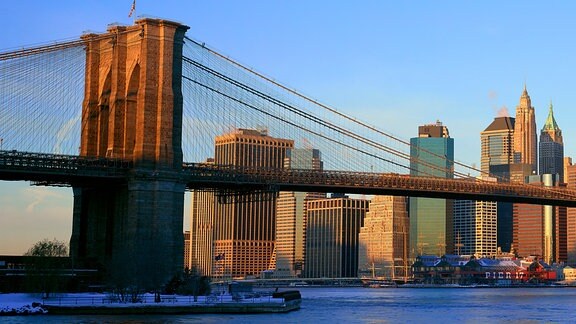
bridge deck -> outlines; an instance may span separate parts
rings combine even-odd
[[[237,167],[195,163],[185,163],[179,176],[189,189],[209,189],[245,192],[256,190],[277,191],[335,192],[355,194],[394,195],[452,199],[503,201],[576,207],[576,190],[557,187],[552,188],[534,185],[511,183],[500,183],[466,179],[450,179],[427,177],[411,177],[407,175],[389,173],[385,174],[357,172],[274,169]],[[125,181],[128,176],[140,176],[133,172],[133,163],[116,159],[96,158],[66,155],[44,154],[14,151],[0,151],[0,180],[11,181],[25,180],[45,185],[72,185],[89,181],[96,183],[102,180]],[[163,177],[163,172],[153,172],[146,177]]]

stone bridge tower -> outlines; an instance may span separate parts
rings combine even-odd
[[[85,96],[82,109],[81,143],[80,156],[116,158],[132,161],[134,166],[125,182],[105,185],[89,184],[74,188],[73,230],[70,244],[71,256],[86,266],[99,267],[104,270],[108,281],[116,285],[136,285],[142,288],[156,288],[166,283],[173,275],[183,270],[183,212],[185,183],[180,180],[182,165],[182,98],[181,87],[183,38],[188,27],[171,21],[145,18],[136,21],[134,26],[110,26],[106,34],[87,34],[82,37],[86,44]]]

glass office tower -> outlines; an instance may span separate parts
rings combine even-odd
[[[441,255],[453,252],[453,200],[426,198],[415,198],[411,197],[409,205],[410,229],[410,253],[412,257],[428,254]],[[454,139],[450,138],[448,128],[438,121],[434,124],[420,126],[418,130],[418,137],[411,139],[411,165],[410,175],[447,178],[453,178],[454,166]]]

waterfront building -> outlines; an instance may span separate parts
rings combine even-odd
[[[445,255],[441,257],[433,256],[421,256],[417,257],[416,261],[412,266],[415,281],[427,284],[448,284],[471,285],[478,284],[496,286],[520,286],[528,284],[552,283],[558,281],[558,270],[541,261],[536,258],[518,259],[502,258],[477,258],[472,256],[462,255]]]
[[[276,235],[275,256],[273,264],[275,278],[292,277],[299,276],[302,272],[304,264],[305,256],[306,222],[307,224],[306,211],[307,201],[325,198],[325,193],[295,192],[280,192],[277,200],[276,219]],[[283,168],[292,169],[322,170],[321,152],[316,149],[288,149]]]
[[[364,199],[354,199],[346,197],[340,198],[330,198],[308,201],[307,206],[306,253],[304,276],[310,278],[341,278],[358,276],[358,253],[359,249],[358,240],[360,229],[363,225],[364,217],[368,209],[369,201]]]
[[[496,255],[498,251],[497,240],[497,206],[496,202],[465,200],[454,200],[454,214],[453,218],[454,224],[453,228],[454,234],[455,250],[456,254],[475,255],[478,257],[488,257]]]
[[[359,276],[364,277],[389,278],[406,278],[408,270],[408,262],[409,222],[407,207],[407,198],[402,196],[374,196],[369,204],[369,209],[364,219],[364,224],[360,230],[359,237]]]
[[[567,282],[574,284],[576,281],[576,268],[569,266],[567,266],[563,268],[563,272],[564,280]]]
[[[481,169],[483,176],[488,176],[495,177],[500,182],[505,182],[510,180],[511,174],[511,165],[514,161],[514,138],[515,118],[511,117],[503,116],[494,118],[493,122],[480,134],[481,140]],[[502,251],[509,252],[512,244],[512,203],[508,202],[496,202],[497,214],[497,245]]]
[[[276,195],[272,192],[258,192],[241,195],[230,195],[221,197],[215,202],[213,229],[213,277],[220,278],[231,278],[256,277],[269,268],[272,259],[275,242],[276,224]],[[240,129],[216,137],[214,163],[227,165],[262,168],[282,168],[287,150],[293,148],[293,140],[276,138],[267,135],[267,130]]]
[[[183,265],[184,263],[184,268],[190,269],[191,267],[191,246],[190,235],[190,231],[184,231],[183,235],[184,239],[184,243],[183,241],[184,247],[184,260]]]
[[[525,85],[519,104],[516,108],[514,135],[514,163],[521,163],[530,165],[531,173],[536,175],[537,169],[537,133],[535,119],[535,110],[532,106],[530,96],[529,96]]]
[[[416,255],[431,254],[442,255],[453,251],[453,200],[426,198],[420,198],[410,197],[409,202],[410,232],[410,253],[413,259]],[[449,135],[448,128],[438,121],[434,124],[419,126],[418,131],[418,137],[410,139],[410,148],[410,176],[432,176],[446,178],[453,178],[454,164],[454,140]]]
[[[564,150],[562,132],[558,126],[554,117],[552,104],[550,102],[549,113],[540,135],[539,152],[539,174],[558,174],[560,183],[564,183]]]

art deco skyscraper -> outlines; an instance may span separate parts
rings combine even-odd
[[[514,163],[529,164],[533,174],[537,173],[537,134],[535,118],[535,111],[531,104],[531,100],[526,88],[526,85],[521,96],[519,104],[516,108],[516,113],[514,133]]]
[[[268,269],[272,257],[275,242],[276,222],[276,200],[273,194],[260,197],[251,197],[251,199],[242,199],[242,197],[227,197],[231,200],[225,203],[216,202],[214,215],[213,276],[219,278],[255,276],[259,276],[261,272]],[[263,168],[282,168],[285,160],[287,150],[293,147],[293,140],[275,138],[267,135],[267,131],[262,131],[247,129],[240,129],[236,131],[216,137],[215,164]]]
[[[307,221],[306,212],[307,201],[324,198],[327,196],[323,193],[297,192],[280,192],[277,201],[276,228],[276,241],[275,250],[276,254],[275,277],[294,277],[301,274],[304,265],[305,253],[305,233]],[[322,170],[322,164],[320,151],[316,149],[289,149],[284,162],[284,167],[288,169],[299,169]]]
[[[558,126],[554,117],[552,104],[550,102],[549,113],[540,135],[539,152],[540,156],[539,161],[539,174],[559,174],[559,179],[562,184],[564,181],[564,160],[563,162],[564,154],[562,132]]]
[[[490,175],[500,181],[508,181],[511,176],[511,166],[514,161],[514,140],[515,118],[511,117],[496,117],[490,125],[480,134],[481,140],[481,170],[484,176]],[[512,203],[506,202],[497,202],[497,245],[502,251],[509,252],[512,244],[512,232],[513,226],[512,213]]]
[[[442,255],[448,253],[453,253],[453,201],[444,199],[410,197],[410,207],[409,211],[410,223],[410,253],[412,257],[424,254]],[[410,176],[432,176],[446,178],[453,178],[454,152],[454,139],[450,138],[448,128],[438,121],[436,124],[420,126],[418,130],[418,137],[410,140],[411,149]]]

